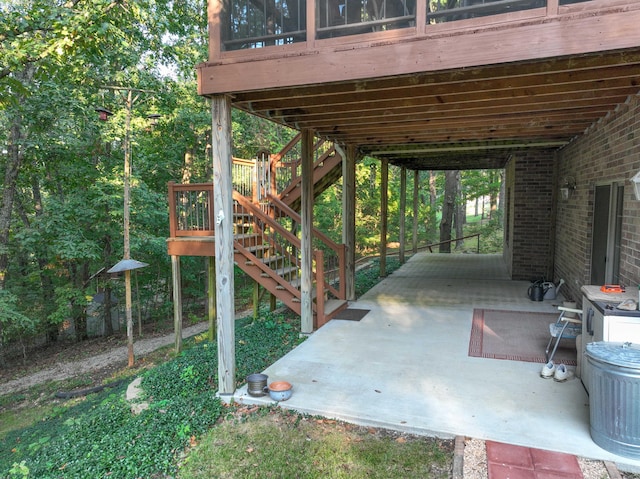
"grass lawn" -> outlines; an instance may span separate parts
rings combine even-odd
[[[437,479],[450,477],[452,466],[452,442],[425,437],[413,436],[376,428],[368,428],[320,417],[309,417],[277,408],[245,408],[236,415],[210,430],[185,460],[178,476],[183,479],[206,478],[378,478],[416,477]]]

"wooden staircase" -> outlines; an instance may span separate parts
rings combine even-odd
[[[290,156],[296,145],[294,140],[278,154],[269,156],[268,162],[258,159],[255,163],[244,160],[234,160],[234,181],[233,204],[234,226],[234,262],[244,272],[294,312],[301,314],[300,259],[301,241],[293,232],[302,221],[295,209],[300,207],[299,160],[291,160]],[[169,255],[215,256],[213,205],[213,184],[180,185],[169,183],[170,236],[167,240]],[[314,227],[313,234],[313,303],[314,329],[319,328],[347,306],[345,287],[345,247],[334,242]],[[321,141],[316,144],[317,155],[314,164],[314,194],[318,195],[341,175],[341,157],[332,146]],[[277,192],[275,173],[284,169],[290,172],[289,181]],[[249,167],[256,169],[250,174],[240,172]],[[252,178],[250,186],[246,178]]]
[[[279,153],[269,156],[269,171],[262,174],[266,176],[272,174],[278,178],[274,181],[267,180],[263,183],[271,183],[271,190],[277,192],[277,196],[287,205],[295,211],[300,211],[301,195],[300,156],[298,148],[302,134],[297,134]],[[342,156],[336,149],[333,143],[323,140],[318,140],[314,145],[315,157],[313,167],[314,199],[319,196],[342,176]]]
[[[327,188],[338,180],[342,175],[342,157],[336,150],[332,143],[331,146],[323,151],[317,157],[314,162],[313,171],[314,198],[316,198],[324,192]],[[287,187],[282,190],[279,194],[280,199],[294,210],[299,212],[301,201],[301,176],[295,176]],[[317,152],[321,145],[317,142],[316,147]]]

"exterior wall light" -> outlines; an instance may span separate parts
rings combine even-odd
[[[640,171],[634,175],[631,179],[631,180],[633,187],[634,197],[636,200],[640,200]]]
[[[570,177],[566,177],[560,189],[561,197],[565,201],[569,199],[576,188],[576,182],[573,177],[569,176]]]

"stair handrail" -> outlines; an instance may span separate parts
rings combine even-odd
[[[319,239],[328,249],[332,250],[338,259],[339,289],[334,288],[330,282],[325,282],[323,273],[323,282],[326,288],[338,299],[346,299],[345,273],[344,271],[346,252],[346,245],[335,242],[319,229],[312,227],[312,237]],[[275,205],[298,224],[302,222],[301,217],[296,211],[292,209],[276,196],[268,193],[267,198],[271,203]]]
[[[238,192],[233,190],[233,200],[238,202],[247,211],[256,217],[266,225],[292,244],[299,251],[301,248],[301,240],[266,213],[258,206]],[[263,271],[288,291],[293,294],[299,299],[301,298],[301,291],[293,286],[293,285],[271,268],[265,264],[256,256],[247,249],[239,242],[234,239],[234,247]],[[316,302],[312,304],[313,311],[319,316],[324,317],[324,291],[326,284],[323,277],[318,274],[316,269],[313,279],[316,285]],[[318,257],[318,252],[314,252],[314,258],[322,258],[322,251]],[[295,259],[299,266],[298,258]],[[322,293],[322,298],[318,299]]]
[[[325,151],[314,160],[313,166],[312,170],[314,171],[323,163],[334,153],[337,151],[333,145]],[[280,197],[284,197],[291,191],[296,188],[297,184],[301,181],[301,177],[296,175],[292,177],[290,183],[280,191],[276,193],[278,193]],[[319,140],[314,146],[314,151],[316,151],[327,140]],[[296,165],[300,164],[300,160],[297,160]]]
[[[273,279],[281,286],[297,298],[301,298],[301,292],[283,277],[279,275],[271,268],[265,264],[238,241],[234,239],[234,248],[242,254],[246,258],[250,260],[263,272],[268,275]]]
[[[302,133],[300,132],[293,137],[281,150],[279,153],[273,154],[271,156],[271,160],[276,163],[280,162],[285,155],[301,140]]]
[[[277,231],[278,233],[284,237],[297,248],[301,247],[300,239],[264,212],[260,207],[244,196],[235,190],[233,190],[233,200],[238,202],[244,208],[250,211],[253,215],[257,217],[270,227]]]
[[[267,198],[280,209],[288,216],[292,218],[296,223],[301,224],[302,220],[301,215],[287,205],[281,200],[277,197],[271,194],[267,194]],[[339,249],[341,245],[339,245],[330,238],[324,233],[316,228],[317,227],[312,227],[312,233],[313,237],[319,238],[322,242],[326,244],[335,251]]]
[[[438,246],[449,243],[455,242],[473,237],[477,237],[477,253],[479,253],[480,245],[480,239],[481,233],[475,233],[473,234],[456,238],[426,245],[425,248],[428,248],[430,253],[433,253],[433,247]]]

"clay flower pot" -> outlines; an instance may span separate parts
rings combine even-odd
[[[276,381],[269,384],[269,394],[272,400],[277,401],[286,401],[291,397],[292,393],[292,386],[289,382],[283,381]]]

